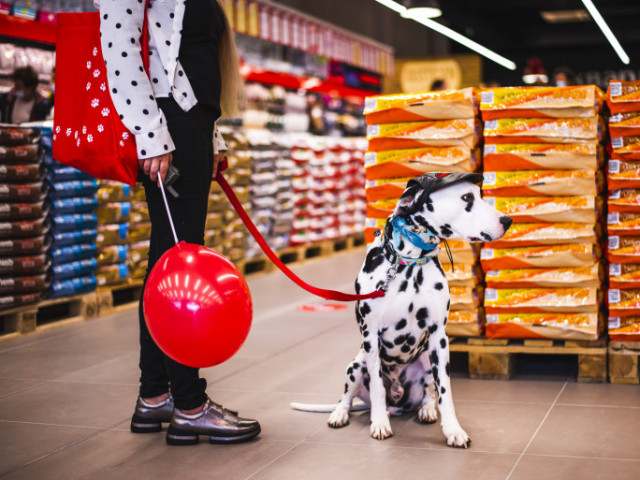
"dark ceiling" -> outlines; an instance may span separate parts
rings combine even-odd
[[[594,21],[589,17],[586,21],[554,24],[546,22],[541,16],[541,11],[585,10],[582,0],[439,0],[443,15],[435,20],[516,62],[518,69],[513,72],[489,60],[483,60],[484,81],[496,80],[503,84],[515,85],[522,83],[522,73],[529,57],[539,57],[549,74],[557,67],[566,65],[575,70],[582,82],[606,85],[610,76],[640,79],[640,0],[592,0],[632,60],[629,66],[622,63]],[[395,48],[397,58],[441,56],[453,53],[473,53],[469,49],[425,28],[413,21],[403,19],[396,13],[372,0],[277,0],[278,2],[301,10],[352,31],[374,38]]]

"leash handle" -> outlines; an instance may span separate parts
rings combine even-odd
[[[377,298],[381,297],[385,294],[381,289],[367,294],[350,294],[332,290],[323,289],[309,285],[292,272],[278,257],[268,245],[251,220],[222,174],[228,165],[226,159],[219,165],[215,179],[221,187],[245,225],[270,260],[286,275],[299,286],[310,293],[328,300],[341,301],[353,301]]]

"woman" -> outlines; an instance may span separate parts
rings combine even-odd
[[[215,122],[221,114],[232,115],[236,113],[242,88],[233,35],[223,10],[217,0],[150,0],[147,9],[149,33],[149,76],[144,71],[139,40],[144,18],[144,0],[103,0],[99,2],[102,52],[107,66],[108,83],[114,105],[126,127],[134,134],[152,226],[147,274],[161,255],[174,245],[173,238],[157,181],[158,177],[164,178],[171,161],[179,170],[182,177],[173,185],[179,197],[168,196],[178,239],[203,245],[209,188],[226,147],[222,138],[215,129]],[[140,327],[140,391],[130,429],[137,433],[161,431],[163,422],[170,422],[166,442],[179,445],[197,443],[200,435],[208,435],[211,443],[228,443],[244,441],[257,436],[261,428],[257,421],[243,418],[213,402],[206,395],[206,380],[200,377],[197,369],[182,365],[167,357],[155,344],[146,327],[141,300],[139,309]]]
[[[40,121],[46,119],[53,103],[42,96],[37,90],[39,81],[38,75],[31,66],[15,68],[12,77],[15,86],[9,93],[0,95],[0,103],[1,121],[4,123],[19,124],[27,122]]]

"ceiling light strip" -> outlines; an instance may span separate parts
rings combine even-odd
[[[443,25],[427,18],[416,16],[407,15],[406,8],[402,5],[392,0],[374,0],[377,2],[399,13],[407,18],[410,18],[419,23],[442,34],[455,41],[497,63],[508,69],[512,70],[516,70],[516,64],[512,61],[494,52],[466,37],[465,37]]]
[[[605,21],[591,0],[581,0],[589,12],[591,16],[603,33],[623,63],[628,64],[630,63],[630,59]]]

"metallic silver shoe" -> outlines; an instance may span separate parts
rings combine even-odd
[[[259,434],[261,430],[260,424],[255,420],[238,417],[237,412],[231,411],[208,399],[202,412],[194,415],[187,415],[178,409],[174,411],[167,433],[166,442],[171,445],[190,445],[199,443],[199,435],[208,435],[210,443],[237,443],[249,440]]]
[[[162,423],[170,423],[174,410],[174,400],[171,395],[163,402],[154,406],[143,401],[141,397],[138,397],[131,423],[131,431],[135,433],[150,433],[162,431]]]

